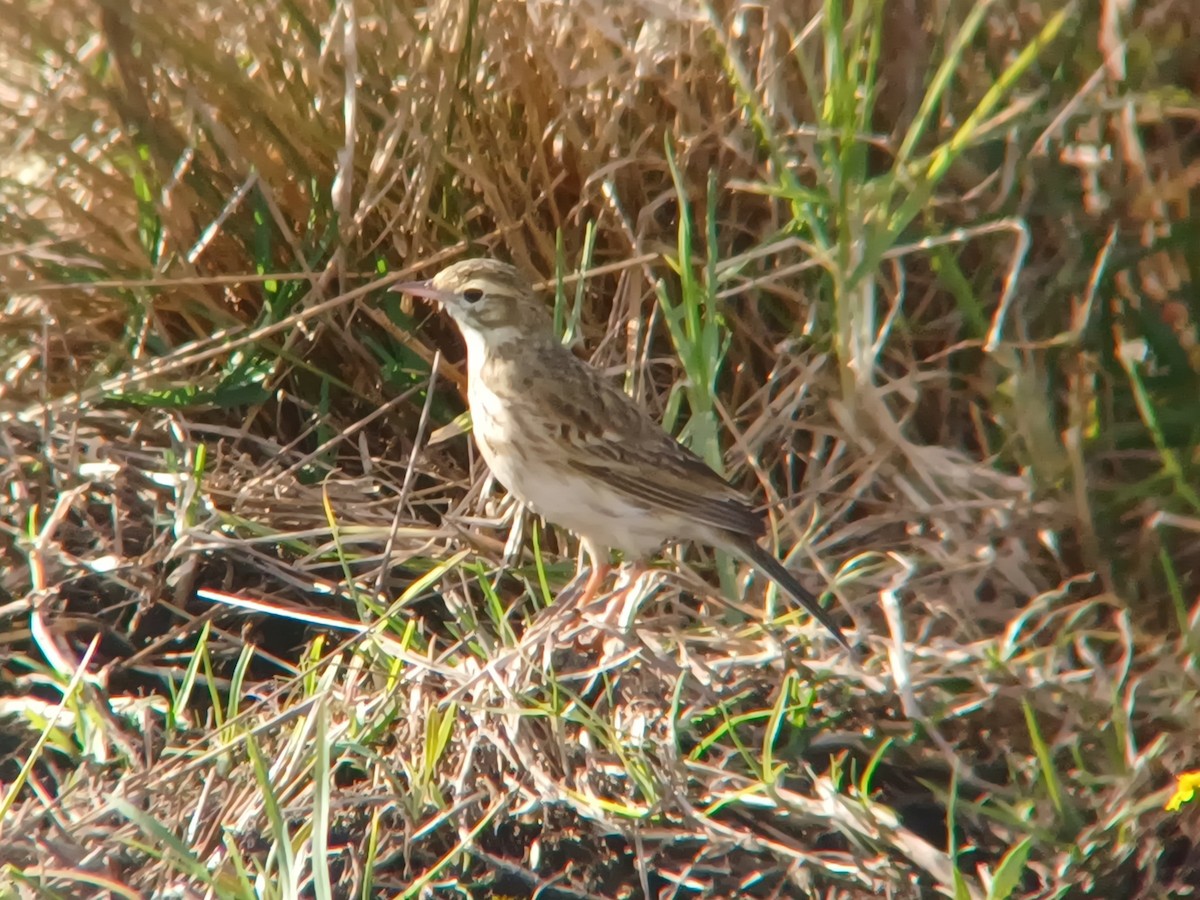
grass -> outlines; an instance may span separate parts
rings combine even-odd
[[[1164,809],[1196,763],[1198,344],[1195,57],[1182,4],[878,3],[658,8],[491,2],[424,7],[210,2],[184,8],[0,0],[0,291],[0,719],[0,896],[503,897],[1180,896],[1200,885],[1194,802]],[[864,643],[857,662],[732,562],[682,547],[630,587],[622,626],[600,630],[570,614],[578,542],[517,510],[490,480],[467,437],[460,342],[443,318],[382,288],[466,255],[489,253],[543,280],[563,338],[762,505],[777,549]]]

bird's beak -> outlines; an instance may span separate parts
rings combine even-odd
[[[431,281],[396,282],[388,288],[389,291],[398,292],[425,299],[443,303],[448,295],[453,296],[448,292],[434,288]]]

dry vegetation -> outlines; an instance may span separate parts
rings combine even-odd
[[[1197,767],[1200,323],[1200,26],[1185,2],[885,2],[725,4],[484,0],[408,7],[366,2],[0,0],[0,285],[0,895],[175,897],[1165,897],[1200,888],[1197,805],[1164,811],[1177,776]],[[441,318],[382,291],[383,282],[488,252],[545,279],[564,330],[672,430],[764,502],[780,549],[863,643],[858,661],[727,561],[685,547],[635,589],[627,628],[598,636],[569,608],[577,547],[570,536],[521,518],[488,479],[463,431],[459,341]]]

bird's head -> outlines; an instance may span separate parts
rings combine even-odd
[[[471,349],[478,341],[488,346],[520,339],[533,339],[552,334],[547,308],[538,300],[529,282],[513,266],[490,259],[469,259],[452,264],[427,281],[398,283],[391,290],[435,301],[452,317]]]

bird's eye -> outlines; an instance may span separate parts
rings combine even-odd
[[[469,303],[474,304],[483,298],[483,291],[478,288],[470,288],[463,291],[462,296]]]

